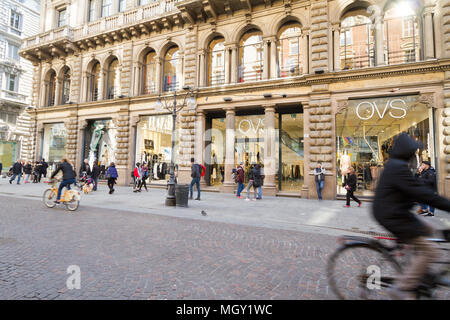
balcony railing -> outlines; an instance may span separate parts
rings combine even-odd
[[[25,103],[27,98],[27,96],[23,94],[21,94],[17,92],[3,89],[1,92],[0,98],[6,99],[10,99],[15,100],[18,102]]]
[[[67,37],[74,41],[84,37],[90,36],[115,29],[121,27],[140,23],[143,20],[147,20],[164,14],[172,11],[176,9],[176,3],[183,0],[163,0],[165,1],[154,2],[137,8],[100,19],[75,28],[67,27],[56,29],[43,33],[37,35],[24,40],[23,47],[24,48]]]

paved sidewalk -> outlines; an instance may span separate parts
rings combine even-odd
[[[246,201],[242,199],[238,199],[232,194],[203,192],[201,201],[189,200],[189,208],[168,207],[164,206],[166,191],[162,189],[150,188],[149,192],[133,193],[131,187],[116,186],[114,195],[109,195],[107,185],[99,185],[99,190],[87,195],[82,194],[81,206],[135,212],[177,217],[261,227],[335,235],[357,233],[386,232],[382,227],[378,226],[370,214],[371,202],[364,202],[360,209],[353,203],[351,208],[343,208],[344,202],[339,200],[323,200],[323,201],[294,198],[272,197],[265,197],[261,200],[255,201]],[[16,198],[34,199],[40,201],[47,184],[9,184],[7,179],[0,178],[0,195]],[[450,228],[450,215],[437,209],[436,216],[423,218],[439,228]],[[202,210],[206,211],[207,216],[200,215]]]

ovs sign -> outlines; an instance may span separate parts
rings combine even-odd
[[[356,106],[356,115],[362,120],[368,120],[372,119],[375,115],[376,112],[380,119],[383,119],[387,114],[391,117],[395,119],[401,119],[405,117],[407,113],[407,106],[405,101],[401,99],[397,98],[398,99],[387,100],[383,108],[382,104],[378,105],[376,101],[371,102],[369,101],[364,101],[360,103]]]

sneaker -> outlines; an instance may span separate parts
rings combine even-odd
[[[13,181],[9,180],[9,183],[12,184],[12,182]]]
[[[361,207],[362,203],[361,201],[358,205],[358,207]]]
[[[254,198],[253,197],[252,201],[256,201],[258,199]]]
[[[344,205],[345,208],[349,208],[351,206],[349,205]]]
[[[250,199],[248,198],[244,199],[247,201],[250,201]]]
[[[429,216],[434,217],[434,214],[430,212],[427,212],[429,213],[422,215],[425,216]]]
[[[198,197],[194,200],[200,200],[200,198]]]
[[[422,212],[418,215],[423,215],[423,216],[428,214],[430,212],[427,210],[422,210]]]

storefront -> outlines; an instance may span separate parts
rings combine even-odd
[[[299,193],[303,185],[305,172],[304,171],[303,111],[301,106],[290,108],[280,108],[276,110],[275,119],[274,134],[267,134],[265,124],[266,116],[263,109],[247,111],[237,111],[235,117],[234,168],[243,163],[245,174],[245,182],[248,182],[248,174],[251,164],[259,164],[264,171],[265,163],[269,160],[267,147],[275,151],[273,155],[276,187],[278,191]],[[219,186],[224,183],[224,175],[226,147],[226,119],[223,113],[211,113],[206,119],[206,138],[205,159],[207,170],[205,180],[208,185]],[[270,141],[265,141],[266,137],[271,137]]]
[[[117,142],[116,143],[117,128],[113,120],[109,119],[105,119],[101,120],[89,120],[84,135],[84,140],[83,159],[87,159],[92,169],[94,161],[97,160],[101,168],[101,174],[100,178],[103,178],[106,169],[111,162],[115,162],[115,153]]]
[[[0,120],[0,163],[2,163],[2,172],[8,171],[12,164],[16,161],[18,154],[18,147],[17,142],[9,140],[11,135],[10,126],[6,123]]]
[[[355,194],[366,196],[373,196],[377,181],[383,169],[384,163],[388,160],[393,142],[400,133],[405,132],[422,144],[409,164],[412,173],[416,172],[421,161],[427,160],[431,162],[432,166],[436,168],[435,142],[433,124],[433,109],[420,102],[418,95],[409,95],[405,96],[394,96],[359,99],[352,99],[348,101],[348,106],[336,114],[336,140],[337,176],[337,195],[345,194],[345,189],[341,186],[350,166],[354,166],[357,177],[357,189]]]
[[[136,146],[135,163],[146,163],[149,168],[151,176],[150,182],[155,183],[162,181],[166,182],[169,177],[169,172],[172,152],[175,152],[175,165],[177,165],[177,160],[180,158],[177,153],[178,131],[176,129],[175,142],[175,151],[172,150],[172,133],[173,119],[171,114],[164,115],[142,116],[137,124],[136,139]]]
[[[41,158],[44,158],[50,164],[58,162],[65,156],[66,152],[66,147],[67,131],[65,127],[64,123],[54,123],[50,124],[44,124],[44,130],[42,148]]]

